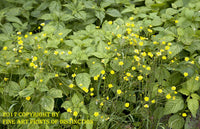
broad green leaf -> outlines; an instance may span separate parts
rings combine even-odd
[[[196,79],[192,78],[190,79],[186,82],[187,86],[187,90],[191,92],[192,93],[196,91],[200,88],[200,82],[195,80]]]
[[[54,105],[54,101],[53,97],[49,96],[43,96],[40,101],[40,106],[41,104],[42,108],[48,111],[53,111]]]
[[[69,14],[65,14],[61,16],[60,20],[63,21],[69,21],[74,19],[74,16],[73,16]]]
[[[156,67],[155,74],[155,78],[158,79],[159,82],[162,82],[164,78],[165,79],[166,79],[170,77],[170,73],[169,72],[165,67],[161,66],[157,68]]]
[[[192,96],[191,97],[194,99],[199,100],[200,98],[200,96],[198,94],[194,93],[190,95]]]
[[[59,39],[48,39],[47,41],[46,48],[58,48],[58,43],[59,45],[60,41]]]
[[[154,119],[158,119],[158,120],[162,118],[164,115],[164,108],[163,107],[159,107],[155,109],[153,113],[153,116],[156,118]]]
[[[188,107],[190,111],[192,114],[192,116],[196,118],[196,114],[198,109],[199,109],[199,101],[196,99],[189,99],[187,105],[188,103]]]
[[[19,92],[19,95],[22,97],[26,97],[31,96],[34,92],[34,88],[32,87],[28,87]]]
[[[40,17],[38,18],[41,19],[48,20],[52,20],[53,18],[51,14],[45,14]]]
[[[191,93],[186,89],[183,88],[181,89],[177,92],[181,92],[179,93],[186,95],[187,96]]]
[[[61,10],[61,6],[60,2],[56,1],[52,1],[49,6],[49,9],[51,13],[52,13],[56,11],[60,11]]]
[[[95,15],[100,21],[102,24],[104,17],[105,19],[105,12],[101,11],[95,11]]]
[[[92,123],[87,123],[86,125],[86,129],[93,129],[93,125],[93,121],[90,120]]]
[[[79,19],[86,20],[87,13],[84,11],[80,11],[74,15],[75,17]]]
[[[81,108],[81,112],[85,113],[83,114],[88,114],[87,108],[83,105]]]
[[[185,119],[178,115],[174,115],[170,117],[168,123],[170,128],[175,129],[182,129],[184,125],[185,121],[183,120]]]
[[[0,41],[5,41],[9,40],[9,37],[8,36],[4,34],[0,34]]]
[[[93,64],[90,68],[90,76],[93,77],[99,75],[100,75],[101,71],[105,69],[104,68],[100,63],[97,63]]]
[[[62,94],[62,90],[56,89],[57,88],[53,88],[49,90],[48,95],[54,98],[62,98],[63,97]]]
[[[70,101],[66,101],[60,106],[66,109],[65,110],[69,109],[67,108],[72,108],[73,106],[72,102]]]
[[[34,5],[35,1],[27,1],[27,2],[23,4],[23,8],[28,11],[29,9],[30,11],[33,7],[33,3]]]
[[[183,46],[180,44],[176,43],[172,45],[169,50],[170,52],[171,50],[172,54],[169,54],[169,58],[172,58],[183,50]]]
[[[73,99],[71,99],[74,106],[77,107],[81,101],[76,93],[75,93],[72,98]]]
[[[24,78],[20,80],[19,84],[20,84],[21,89],[24,89],[26,86],[27,84],[25,76]]]
[[[103,0],[100,5],[102,7],[100,8],[105,8],[109,6],[110,6],[110,5],[115,3],[115,0]]]
[[[93,1],[85,1],[84,4],[86,8],[92,9],[96,8],[96,3]]]
[[[121,17],[122,16],[121,13],[116,9],[110,8],[108,9],[107,9],[106,13],[111,16],[114,17]]]
[[[192,19],[192,18],[194,15],[194,11],[190,9],[186,9],[185,12],[185,14],[186,18],[191,19]]]
[[[11,16],[17,16],[21,14],[21,8],[17,7],[13,8],[11,8],[7,11],[9,12],[6,12],[6,15]]]
[[[14,22],[19,24],[22,25],[22,24],[21,20],[17,17],[13,16],[7,16],[6,19],[7,20],[10,22]]]
[[[164,113],[165,115],[173,113],[176,113],[184,108],[184,102],[182,98],[177,96],[175,100],[171,99],[167,101],[165,105],[165,109]]]
[[[79,73],[76,77],[75,81],[76,80],[77,87],[78,86],[82,89],[84,87],[88,89],[91,82],[90,77],[91,76],[87,73]]]
[[[157,17],[154,19],[153,18],[152,25],[154,26],[158,26],[162,24],[162,22],[161,18]]]
[[[168,8],[166,11],[166,14],[170,15],[174,15],[174,14],[178,13],[178,11],[172,8]]]
[[[12,81],[10,81],[8,85],[7,85],[5,89],[6,91],[7,93],[8,91],[9,96],[15,96],[13,97],[17,96],[20,91],[20,87],[16,82]]]

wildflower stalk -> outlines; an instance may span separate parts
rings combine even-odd
[[[97,99],[100,100],[100,97],[99,92],[101,83],[102,77],[103,75],[101,73],[101,79],[99,81],[97,89]]]

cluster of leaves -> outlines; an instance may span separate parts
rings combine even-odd
[[[61,111],[59,119],[90,119],[94,121],[94,124],[78,125],[59,125],[59,123],[52,125],[8,125],[9,127],[18,128],[85,128],[89,129],[94,128],[162,128],[171,128],[180,129],[184,127],[188,129],[197,128],[195,124],[196,118],[199,114],[200,85],[199,78],[199,54],[200,50],[199,43],[199,17],[200,2],[196,0],[187,1],[187,0],[114,0],[93,1],[89,0],[77,0],[67,1],[59,0],[55,1],[25,0],[7,0],[2,3],[0,13],[0,52],[1,56],[0,61],[0,117],[5,112],[30,112]],[[193,119],[193,125],[190,124]]]

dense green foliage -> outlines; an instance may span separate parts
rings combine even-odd
[[[200,67],[200,44],[199,40],[200,32],[200,1],[198,0],[2,0],[0,5],[0,104],[1,128],[38,129],[50,129],[68,128],[77,129],[81,128],[92,129],[94,128],[107,129],[127,128],[132,129],[158,129],[163,128],[184,129],[192,129],[199,128],[199,117],[200,83],[199,79]],[[75,124],[77,125],[55,123],[57,124],[24,124],[7,125],[3,124],[3,112],[60,112],[58,119],[88,119],[93,120],[93,124]]]

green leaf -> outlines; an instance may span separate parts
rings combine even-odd
[[[161,66],[157,68],[156,67],[155,74],[155,78],[160,82],[164,81],[162,80],[165,79],[166,79],[170,77],[170,73],[169,72],[165,67]]]
[[[169,51],[173,52],[171,53],[173,54],[169,54],[169,58],[172,58],[183,50],[183,46],[177,43],[175,43],[170,47]]]
[[[87,73],[79,73],[76,77],[75,81],[76,79],[76,84],[82,89],[84,87],[88,89],[91,82],[90,77],[91,76]],[[82,86],[79,85],[82,84]]]
[[[163,107],[159,107],[155,109],[153,113],[153,116],[156,118],[154,119],[158,119],[158,120],[162,118],[164,115],[164,108]]]
[[[86,129],[93,129],[93,123],[87,123],[86,125]]]
[[[49,6],[49,9],[51,13],[54,13],[56,11],[60,11],[61,10],[61,6],[60,2],[56,1],[52,1]]]
[[[96,8],[96,3],[93,1],[86,1],[84,2],[85,8],[93,9]]]
[[[81,101],[76,93],[75,93],[72,98],[72,102],[74,106],[80,105],[79,104]]]
[[[61,16],[60,20],[63,21],[69,21],[74,19],[74,16],[73,16],[69,14],[65,14]]]
[[[65,110],[69,109],[67,108],[72,108],[73,106],[72,102],[70,101],[66,101],[60,106],[66,109]]]
[[[84,11],[80,11],[74,15],[75,17],[79,19],[86,20],[87,13]]]
[[[158,26],[162,24],[162,22],[161,18],[157,17],[154,19],[153,18],[152,25],[154,26]]]
[[[8,36],[4,34],[0,34],[0,41],[5,41],[9,40],[9,37]]]
[[[56,89],[57,88],[53,88],[49,90],[48,95],[54,98],[62,98],[63,97],[62,94],[62,90]]]
[[[54,105],[54,99],[50,96],[43,96],[40,101],[40,106],[41,104],[42,108],[48,111],[53,111]]]
[[[106,13],[109,15],[113,17],[122,17],[121,13],[116,9],[110,8],[108,9],[107,9]]]
[[[23,8],[28,11],[29,9],[30,11],[33,7],[33,3],[34,5],[35,1],[27,1],[27,2],[23,4]]]
[[[191,97],[194,99],[199,100],[200,98],[200,96],[198,94],[194,93],[190,95],[192,96]]]
[[[14,22],[19,24],[22,25],[22,24],[21,20],[17,17],[13,16],[7,16],[6,19],[7,20],[10,22]]]
[[[187,90],[191,92],[192,93],[198,90],[200,86],[200,82],[195,80],[196,79],[193,78],[189,79],[186,83],[187,86]]]
[[[182,98],[177,96],[175,100],[171,99],[167,101],[165,105],[165,109],[164,114],[166,115],[172,113],[176,113],[184,108],[184,102]]]
[[[190,9],[186,9],[185,11],[185,15],[187,19],[192,19],[192,18],[194,15],[194,11]]]
[[[45,14],[40,17],[38,18],[40,19],[49,20],[53,20],[53,18],[51,14]]]
[[[20,91],[20,87],[16,82],[12,81],[11,80],[6,88],[5,89],[7,93],[8,91],[10,97],[11,96],[15,96],[13,97],[17,96]]]
[[[188,107],[190,111],[192,114],[192,116],[196,118],[196,114],[198,109],[199,109],[199,101],[196,99],[189,99],[188,102]]]
[[[26,87],[27,83],[26,82],[26,78],[24,76],[24,78],[20,80],[19,84],[20,84],[21,89],[24,89]]]
[[[171,15],[177,14],[178,12],[178,11],[172,8],[168,8],[166,11],[166,14]]]
[[[185,122],[183,118],[180,116],[176,114],[176,115],[171,116],[169,119],[168,123],[170,128],[175,129],[182,129],[184,125],[184,121]]]
[[[17,16],[21,14],[21,8],[17,7],[13,8],[10,8],[6,13],[6,15],[11,16]]]
[[[104,17],[105,19],[105,13],[102,11],[97,11],[99,10],[95,11],[95,15],[100,21],[102,24]]]
[[[34,92],[34,88],[32,87],[28,87],[19,92],[19,95],[22,97],[26,97],[31,96]]]
[[[60,40],[58,39],[48,39],[47,41],[46,48],[59,48],[57,47],[60,42]]]
[[[110,5],[115,3],[115,0],[103,0],[100,5],[102,7],[100,8],[105,8],[109,6],[110,6]]]
[[[90,68],[90,76],[93,77],[99,75],[100,75],[101,71],[105,69],[104,68],[100,63],[97,63],[93,64]]]
[[[178,91],[179,92],[187,96],[189,96],[190,92],[186,89],[183,88]]]
[[[83,105],[81,108],[81,112],[85,113],[83,114],[88,114],[87,108]]]

